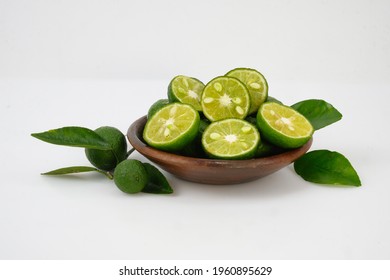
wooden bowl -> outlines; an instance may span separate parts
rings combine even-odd
[[[155,149],[147,145],[142,139],[143,130],[147,120],[146,116],[144,116],[134,122],[129,128],[127,134],[128,139],[132,146],[141,154],[153,162],[166,171],[181,179],[198,183],[207,184],[235,184],[252,181],[271,174],[292,163],[308,151],[312,144],[312,138],[303,146],[299,148],[295,149],[273,156],[244,160],[225,160],[197,158],[183,156]]]

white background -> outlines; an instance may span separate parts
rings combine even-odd
[[[104,1],[14,1],[0,0],[0,164],[0,259],[390,259],[390,189],[388,185],[389,155],[388,111],[390,98],[390,1]],[[146,194],[126,195],[117,190],[114,183],[97,174],[60,177],[40,177],[41,172],[69,165],[88,165],[82,149],[54,146],[31,138],[31,133],[69,125],[76,125],[94,128],[104,125],[116,126],[125,133],[131,123],[146,112],[155,99],[166,98],[166,89],[171,77],[180,74],[194,76],[205,82],[218,75],[222,75],[234,67],[252,67],[262,72],[268,80],[271,95],[289,104],[310,98],[326,99],[344,114],[342,121],[316,132],[312,149],[329,149],[343,153],[357,169],[363,184],[361,188],[343,188],[315,185],[304,181],[294,173],[292,166],[255,182],[230,186],[214,186],[189,183],[166,174],[175,191],[174,195],[164,196]],[[131,158],[145,159],[136,152]]]

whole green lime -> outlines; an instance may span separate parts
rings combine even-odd
[[[263,139],[260,142],[255,154],[256,159],[257,158],[262,157],[266,157],[275,155],[287,151],[287,149],[284,149],[275,145],[274,145]]]
[[[200,118],[199,128],[198,129],[198,133],[194,140],[183,148],[179,153],[185,156],[197,158],[206,158],[208,157],[204,150],[202,146],[202,141],[201,141],[203,133],[210,123],[207,118]]]
[[[112,148],[111,150],[85,149],[85,153],[88,159],[92,165],[99,169],[107,171],[113,170],[120,162],[127,158],[127,144],[126,139],[122,132],[116,128],[108,126],[103,126],[95,130],[95,132],[110,144]]]
[[[114,181],[117,187],[122,191],[130,194],[139,192],[147,185],[148,181],[148,174],[146,169],[143,164],[139,161],[134,159],[127,159],[118,164],[115,169],[114,174]]]

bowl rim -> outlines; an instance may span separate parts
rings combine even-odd
[[[313,137],[306,143],[302,146],[276,155],[271,156],[246,159],[236,159],[232,160],[220,159],[196,158],[172,153],[156,149],[147,145],[142,138],[142,132],[147,120],[147,116],[145,114],[132,123],[128,129],[127,134],[128,139],[133,148],[146,157],[162,161],[175,161],[176,163],[189,164],[195,161],[210,166],[233,166],[236,168],[245,168],[249,166],[265,165],[269,165],[288,161],[292,162],[307,152],[310,148],[313,141]]]

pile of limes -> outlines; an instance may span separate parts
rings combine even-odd
[[[149,109],[143,133],[143,140],[152,147],[166,151],[196,158],[245,159],[270,156],[302,146],[309,141],[315,131],[336,122],[342,118],[342,114],[328,102],[314,99],[301,101],[291,106],[287,106],[269,95],[267,81],[258,70],[246,68],[236,68],[224,75],[216,77],[205,84],[198,79],[181,75],[174,77],[169,84],[167,98],[156,101]],[[82,127],[71,126],[30,134],[35,138],[53,144],[75,147],[83,147],[88,159],[93,166],[70,166],[43,173],[43,175],[60,175],[89,172],[98,172],[115,181],[118,188],[126,193],[136,193],[140,192],[160,194],[168,194],[174,192],[163,174],[151,164],[128,158],[135,148],[127,151],[126,137],[115,127],[104,126],[94,130]],[[361,186],[358,174],[346,157],[336,151],[318,150],[307,153],[294,163],[294,171],[304,179],[311,182],[333,185]]]
[[[288,149],[297,148],[305,144],[312,136],[314,130],[310,122],[301,114],[292,108],[284,105],[275,99],[268,96],[268,85],[266,80],[260,72],[254,69],[244,68],[237,68],[230,71],[225,75],[216,77],[205,85],[197,79],[181,75],[173,78],[168,87],[168,99],[161,99],[154,103],[149,109],[147,122],[144,129],[143,136],[144,140],[151,146],[158,149],[195,157],[206,157],[226,159],[246,159],[272,155]]]

